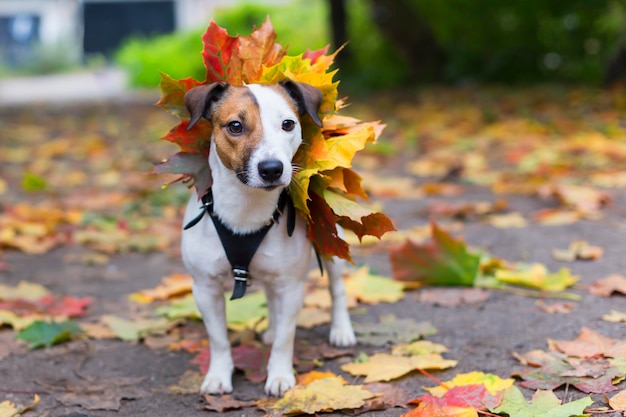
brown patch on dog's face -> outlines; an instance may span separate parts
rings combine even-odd
[[[247,164],[252,152],[263,138],[263,130],[258,103],[250,90],[245,87],[232,87],[224,98],[220,101],[212,115],[211,120],[213,127],[213,138],[215,142],[217,153],[224,166],[240,175],[246,175]]]

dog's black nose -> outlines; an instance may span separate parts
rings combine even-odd
[[[258,172],[262,179],[268,182],[273,182],[278,180],[281,176],[283,172],[283,165],[281,161],[277,160],[266,160],[258,163]]]

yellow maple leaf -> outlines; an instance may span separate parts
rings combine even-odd
[[[495,395],[513,385],[515,379],[509,378],[504,380],[497,375],[475,371],[456,375],[453,379],[443,382],[442,385],[435,387],[424,387],[424,389],[434,396],[441,397],[452,387],[479,384],[483,384],[490,394]]]
[[[161,283],[155,288],[143,290],[133,293],[128,296],[131,301],[142,303],[150,303],[157,300],[163,300],[187,294],[191,292],[193,280],[189,274],[175,273],[170,275],[163,277]]]
[[[42,285],[21,280],[16,287],[0,284],[0,300],[10,300],[21,299],[31,301],[35,301],[44,296],[49,294],[49,290],[42,286]]]
[[[394,302],[398,301],[404,297],[404,286],[401,282],[393,280],[389,278],[371,274],[367,265],[360,268],[355,272],[349,275],[345,281],[345,285],[347,294],[354,297],[362,302],[372,304],[382,302]]]
[[[557,273],[550,273],[544,265],[536,263],[526,267],[515,270],[510,270],[498,269],[495,273],[495,278],[500,281],[505,283],[529,287],[547,291],[561,291],[574,284],[579,277],[571,275],[569,269],[565,268],[561,268]]]
[[[411,356],[400,356],[383,353],[379,353],[367,358],[367,362],[351,363],[343,365],[341,369],[353,375],[366,375],[365,383],[383,381],[388,381],[398,378],[411,372],[419,368],[424,369],[435,369],[440,370],[455,366],[457,362],[452,360],[446,360],[440,355],[435,353],[423,355]]]
[[[308,386],[297,386],[286,392],[283,398],[276,402],[271,408],[279,411],[285,414],[297,414],[301,413],[312,414],[319,412],[326,412],[344,409],[351,409],[358,408],[364,405],[364,401],[376,395],[358,385],[346,385],[345,380],[340,377],[333,377],[313,381]]]

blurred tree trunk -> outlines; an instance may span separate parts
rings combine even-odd
[[[607,65],[604,76],[604,85],[608,86],[621,80],[622,81],[626,82],[626,26],[622,30],[622,38],[621,47],[611,61]],[[624,7],[626,7],[626,0],[624,0]]]
[[[400,55],[409,67],[410,73],[416,80],[435,81],[442,79],[442,69],[445,62],[445,55],[443,49],[438,44],[429,26],[407,0],[369,0],[372,7],[373,18],[383,34],[397,49]]]
[[[330,8],[330,15],[332,42],[333,50],[337,50],[348,41],[347,28],[347,19],[348,19],[345,0],[328,0]],[[348,45],[337,55],[337,62],[341,67],[343,63],[349,60],[350,56]]]

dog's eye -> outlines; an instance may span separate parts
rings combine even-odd
[[[293,120],[287,119],[282,122],[282,128],[283,130],[288,132],[292,130],[295,126],[295,122]]]
[[[242,123],[238,121],[233,121],[227,124],[227,128],[229,132],[230,133],[234,135],[238,135],[244,132],[244,127]]]

